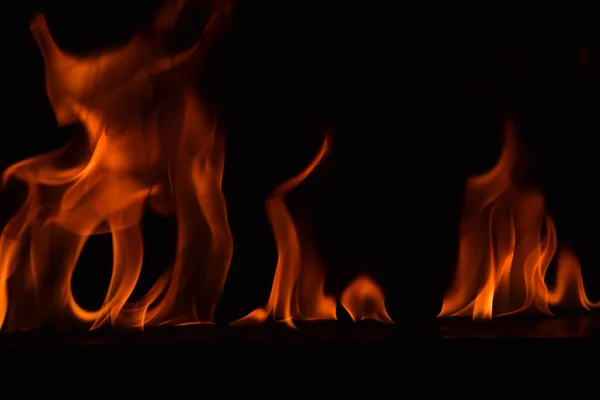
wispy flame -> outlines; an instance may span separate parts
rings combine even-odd
[[[31,31],[44,57],[47,94],[60,126],[78,122],[85,128],[87,147],[77,163],[65,167],[67,153],[74,148],[74,141],[56,151],[17,163],[4,172],[3,181],[17,179],[27,184],[28,196],[24,205],[5,227],[0,240],[0,325],[7,329],[27,329],[56,318],[81,320],[97,327],[107,322],[139,326],[146,324],[210,322],[228,270],[232,252],[232,243],[221,186],[224,160],[223,138],[215,121],[209,116],[193,87],[196,74],[205,51],[219,32],[230,5],[228,1],[216,2],[203,34],[194,46],[180,54],[169,55],[161,39],[177,19],[186,1],[178,0],[167,4],[157,16],[152,34],[139,34],[122,47],[84,57],[72,56],[57,47],[48,29],[43,15],[36,16],[31,24]],[[175,212],[178,223],[178,246],[175,264],[137,305],[126,305],[139,277],[144,256],[140,220],[146,203],[160,212]],[[113,267],[111,280],[100,310],[84,310],[73,297],[71,279],[82,248],[89,236],[109,232],[113,240]]]
[[[506,132],[503,150],[498,163],[489,172],[468,179],[466,187],[464,210],[460,226],[461,238],[455,279],[444,299],[440,316],[471,316],[475,319],[489,319],[493,316],[506,315],[533,309],[544,314],[551,314],[549,305],[559,305],[569,296],[568,292],[574,290],[577,301],[574,306],[587,308],[599,305],[589,302],[585,294],[581,273],[575,256],[568,252],[564,252],[557,265],[558,286],[550,291],[545,282],[545,276],[557,246],[556,232],[551,217],[546,214],[543,196],[539,192],[531,190],[523,191],[516,187],[513,180],[517,159],[517,139],[511,121],[506,123]]]

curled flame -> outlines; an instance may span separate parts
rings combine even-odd
[[[544,280],[549,265],[557,246],[556,233],[552,219],[545,212],[544,199],[539,192],[531,190],[523,191],[514,185],[512,176],[517,159],[517,142],[513,124],[509,121],[506,125],[505,141],[502,153],[496,165],[489,172],[467,179],[464,210],[460,226],[461,237],[455,278],[443,301],[440,317],[451,316],[471,316],[475,319],[489,319],[493,316],[505,315],[533,309],[545,314],[550,314],[549,305],[557,305],[566,297],[569,290],[575,290],[576,306],[585,308],[593,306],[585,294],[581,272],[574,256],[567,252],[559,261],[557,269],[558,284],[554,290],[549,291]]]
[[[234,325],[263,323],[270,317],[291,327],[295,327],[294,320],[336,320],[336,300],[324,293],[325,276],[324,269],[306,230],[303,224],[294,220],[286,206],[284,200],[287,194],[305,180],[321,161],[329,149],[330,135],[326,135],[320,150],[312,161],[301,173],[278,186],[266,202],[266,212],[274,234],[278,252],[278,261],[267,306],[256,309],[246,316],[232,323]],[[386,311],[383,293],[377,284],[365,276],[359,276],[347,287],[342,296],[341,302],[355,322],[366,318],[388,323],[392,322]]]
[[[202,60],[203,53],[219,31],[228,10],[227,1],[216,3],[203,34],[194,46],[180,54],[169,55],[161,38],[176,20],[186,0],[174,0],[158,13],[153,33],[137,35],[124,46],[85,57],[75,57],[58,48],[48,29],[43,15],[36,15],[31,24],[31,31],[43,55],[45,65],[46,91],[60,126],[79,122],[86,132],[86,148],[74,165],[67,164],[68,155],[75,147],[75,141],[56,151],[19,162],[7,169],[2,180],[16,179],[26,183],[28,190],[26,202],[4,229],[0,238],[0,327],[7,329],[27,329],[57,317],[91,323],[93,328],[108,322],[137,326],[146,324],[210,322],[227,273],[232,253],[232,243],[221,186],[224,158],[223,138],[216,124],[208,115],[193,87],[195,74]],[[140,221],[145,204],[162,213],[175,213],[178,223],[178,245],[175,263],[144,298],[135,304],[126,304],[136,284],[142,267],[143,245]],[[101,309],[91,311],[81,308],[72,294],[71,279],[79,256],[88,236],[110,232],[113,242],[112,277]]]
[[[298,233],[297,226],[285,204],[284,199],[287,194],[305,180],[321,161],[329,149],[330,136],[326,135],[322,145],[314,159],[302,172],[278,186],[266,202],[266,211],[275,239],[278,252],[278,260],[271,292],[266,306],[255,310],[245,317],[233,322],[233,324],[254,324],[263,322],[270,316],[294,328],[292,318],[301,319],[336,319],[336,303],[334,299],[324,294],[323,289],[325,276],[319,259],[311,246],[302,246]]]

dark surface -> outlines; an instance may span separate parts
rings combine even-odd
[[[50,390],[72,395],[82,388],[90,395],[102,392],[111,393],[151,394],[192,395],[201,397],[211,390],[211,397],[262,394],[280,396],[288,390],[290,395],[323,393],[351,394],[356,391],[371,395],[412,392],[417,393],[439,392],[483,395],[480,390],[493,390],[490,394],[519,392],[552,393],[557,390],[570,393],[594,389],[599,357],[597,341],[600,323],[598,316],[576,318],[532,319],[508,318],[482,323],[460,320],[405,322],[390,326],[371,324],[318,323],[302,326],[295,332],[278,325],[254,328],[242,328],[203,326],[159,329],[150,329],[143,333],[107,331],[102,332],[62,334],[43,332],[4,334],[1,338],[0,362],[2,379],[14,393],[25,395]],[[469,338],[445,338],[441,336],[465,337]]]
[[[283,343],[347,341],[366,342],[392,342],[410,339],[426,340],[470,338],[600,338],[600,315],[596,313],[587,315],[560,317],[546,317],[522,315],[500,318],[489,321],[473,321],[469,318],[457,318],[422,320],[402,320],[395,324],[382,324],[372,321],[363,321],[357,324],[344,321],[321,321],[296,323],[298,329],[292,329],[281,323],[270,323],[258,326],[197,325],[183,326],[171,326],[148,328],[144,331],[138,330],[103,328],[91,331],[83,330],[74,330],[64,331],[45,329],[23,332],[9,332],[0,334],[0,349],[4,351],[14,349],[34,349],[43,346],[68,346],[157,345],[168,343],[236,343],[245,342],[268,343],[279,342]]]

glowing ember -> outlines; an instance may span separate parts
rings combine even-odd
[[[559,258],[557,268],[557,286],[549,290],[544,280],[549,265],[557,246],[556,232],[551,218],[545,213],[544,200],[541,194],[532,190],[524,191],[517,188],[514,184],[512,176],[515,171],[518,150],[513,123],[507,122],[503,152],[497,164],[489,172],[471,178],[467,181],[463,216],[460,227],[461,237],[455,280],[444,299],[440,316],[471,316],[475,319],[489,319],[493,316],[506,315],[533,309],[546,314],[551,314],[548,306],[562,304],[569,297],[572,306],[587,308],[600,306],[588,300],[583,287],[583,281],[577,260],[571,252],[564,251]]]

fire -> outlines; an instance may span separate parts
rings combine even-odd
[[[329,138],[327,135],[317,155],[307,167],[296,176],[284,182],[275,189],[266,203],[266,211],[274,234],[278,252],[278,261],[275,272],[272,289],[266,306],[255,310],[245,317],[233,323],[236,324],[264,322],[271,314],[274,319],[283,321],[294,327],[292,317],[311,319],[336,319],[336,301],[323,293],[324,279],[324,273],[319,260],[311,247],[309,253],[312,257],[302,260],[302,251],[298,233],[293,219],[284,202],[285,195],[299,185],[315,168],[324,157],[329,147]]]
[[[384,302],[384,296],[382,291],[376,283],[368,277],[364,275],[360,275],[353,280],[344,291],[341,297],[341,303],[348,312],[353,320],[356,321],[367,319],[375,320],[384,323],[393,323],[386,310]]]
[[[218,123],[207,111],[194,87],[206,51],[221,30],[232,8],[229,0],[216,0],[201,37],[192,47],[178,54],[169,54],[164,37],[174,26],[187,0],[170,0],[157,15],[151,29],[137,35],[122,47],[83,57],[68,54],[56,45],[42,15],[37,15],[29,26],[44,59],[47,94],[59,125],[81,124],[85,133],[84,138],[75,138],[61,149],[16,163],[5,171],[2,181],[17,180],[27,185],[28,198],[0,235],[0,327],[4,330],[24,330],[48,323],[84,323],[93,329],[107,324],[142,328],[149,325],[211,323],[231,263],[233,242],[227,219],[226,203],[221,187],[224,164],[224,134]],[[302,173],[277,187],[265,206],[280,254],[268,306],[253,313],[241,321],[264,321],[269,314],[293,327],[292,319],[336,319],[336,300],[324,293],[324,269],[307,235],[299,231],[284,202],[285,195],[304,180],[319,163],[331,145],[328,135],[316,158]],[[147,206],[158,213],[174,216],[177,222],[177,249],[175,261],[138,302],[129,301],[142,269],[144,249],[140,219]],[[71,280],[84,245],[90,236],[107,233],[112,236],[113,258],[112,275],[100,310],[86,310],[79,305],[72,292]],[[342,302],[354,319],[374,317],[389,320],[381,291],[374,282],[362,280],[350,287]]]
[[[83,323],[94,329],[107,324],[131,327],[211,323],[232,259],[233,239],[228,224],[226,201],[221,188],[225,159],[224,133],[215,117],[209,114],[194,86],[206,52],[221,31],[231,10],[231,1],[215,0],[203,33],[193,47],[174,55],[168,51],[165,38],[174,25],[188,0],[169,0],[156,17],[151,28],[140,33],[123,46],[83,57],[68,54],[56,45],[42,15],[35,16],[29,28],[44,58],[47,94],[59,125],[79,124],[85,132],[60,149],[16,163],[5,171],[1,181],[17,180],[27,185],[27,199],[3,230],[0,239],[0,329],[22,330],[60,321]],[[531,310],[551,315],[551,307],[600,308],[586,296],[580,264],[571,250],[562,248],[557,259],[556,284],[550,288],[544,279],[557,249],[556,230],[539,191],[517,187],[513,178],[518,162],[518,146],[513,124],[508,121],[503,152],[492,170],[467,180],[456,276],[445,298],[439,316],[469,316],[484,319]],[[293,218],[284,199],[317,168],[332,146],[328,133],[315,157],[303,171],[276,187],[264,205],[279,255],[268,302],[233,324],[262,323],[271,318],[294,328],[294,321],[337,319],[337,298],[325,292],[325,269],[303,221]],[[144,249],[140,219],[148,206],[157,213],[174,216],[177,222],[177,249],[175,261],[137,303],[130,299],[142,270]],[[89,311],[80,306],[72,293],[71,280],[82,250],[90,235],[111,234],[113,251],[112,275],[101,308]],[[391,324],[382,289],[367,275],[358,275],[342,292],[339,302],[354,321],[369,319]]]
[[[555,285],[549,293],[548,301],[550,305],[557,306],[564,306],[568,308],[572,308],[581,307],[589,311],[591,308],[600,307],[600,302],[595,303],[590,301],[587,296],[584,288],[582,275],[578,259],[570,249],[564,248],[558,254],[558,267]]]
[[[465,202],[460,228],[461,238],[459,247],[458,262],[455,279],[443,301],[440,317],[453,316],[470,316],[474,319],[490,319],[494,316],[498,316],[533,310],[546,314],[551,314],[549,307],[568,304],[573,307],[589,308],[598,307],[600,303],[591,303],[585,293],[581,271],[576,256],[568,250],[561,251],[557,266],[557,285],[550,289],[545,282],[546,273],[557,248],[557,236],[551,217],[546,214],[543,196],[538,191],[517,189],[513,179],[518,155],[517,141],[512,122],[507,122],[504,147],[498,162],[491,170],[481,175],[469,178],[466,185]]]
[[[4,229],[0,241],[0,326],[7,330],[26,329],[57,319],[74,319],[98,327],[108,322],[139,326],[147,324],[210,322],[229,267],[233,243],[227,220],[225,200],[221,188],[224,160],[223,136],[216,122],[206,112],[201,100],[193,89],[195,74],[202,61],[204,52],[218,33],[229,10],[229,2],[216,2],[203,34],[193,47],[180,54],[169,54],[162,39],[175,21],[186,1],[170,1],[158,14],[151,32],[137,35],[123,47],[80,58],[66,53],[54,43],[43,15],[36,16],[29,27],[44,57],[47,94],[60,126],[79,122],[85,130],[85,145],[74,163],[67,157],[78,150],[76,140],[56,151],[22,161],[8,168],[2,182],[13,179],[24,182],[29,190],[26,202]],[[143,249],[140,219],[147,204],[160,213],[175,213],[178,223],[178,249],[174,264],[138,304],[126,304],[135,286],[142,267]],[[82,309],[72,295],[71,278],[80,254],[88,236],[110,232],[113,244],[112,276],[102,307],[93,311]],[[206,260],[199,267],[198,260]]]
[[[310,164],[296,176],[279,185],[266,202],[266,211],[274,234],[279,256],[271,292],[266,306],[255,310],[243,318],[232,323],[235,325],[264,323],[269,317],[295,328],[293,320],[336,320],[336,300],[332,297],[324,294],[325,275],[323,266],[306,232],[301,232],[286,206],[284,200],[287,194],[305,180],[321,161],[328,151],[331,140],[327,134],[320,149]],[[374,282],[365,277],[360,277],[350,284],[342,296],[342,303],[354,321],[362,319],[372,319],[388,322],[392,322],[386,312],[383,292]]]

